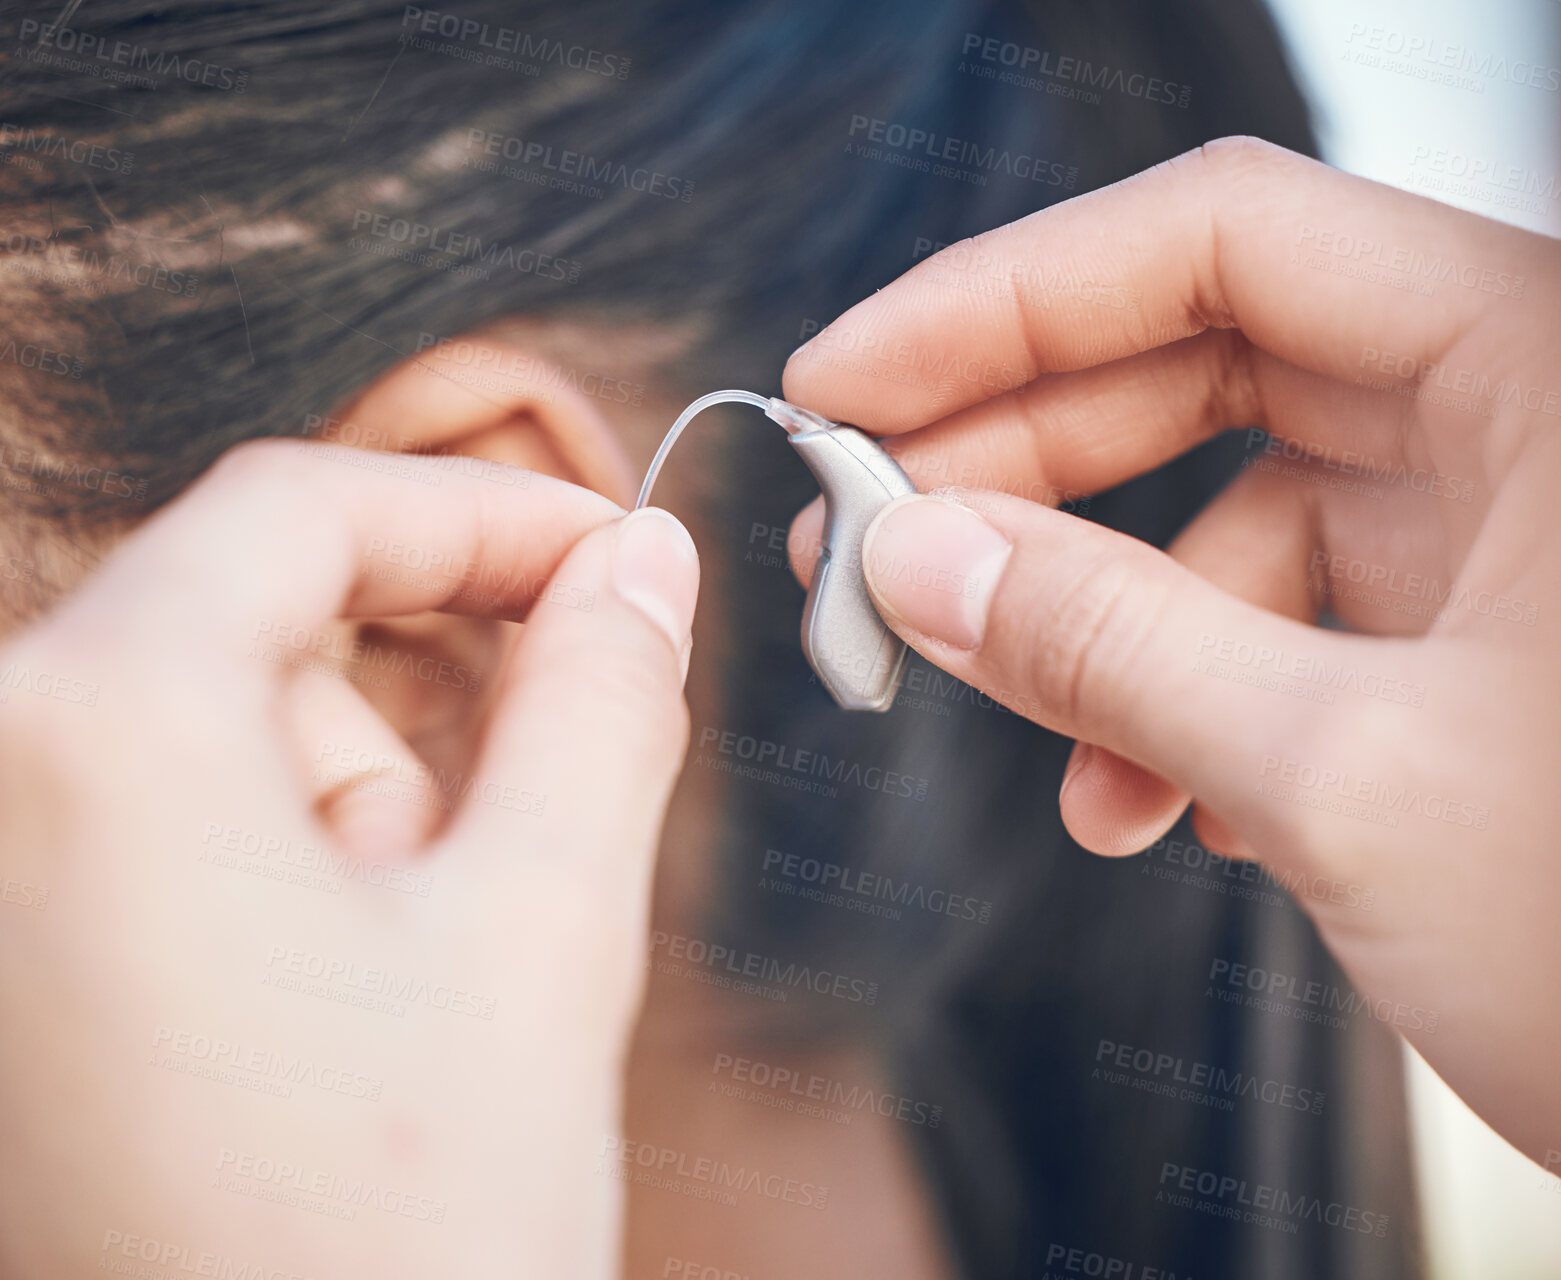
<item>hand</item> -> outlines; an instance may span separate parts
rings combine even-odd
[[[1400,1029],[1475,1109],[1528,1154],[1561,1164],[1561,986],[1560,790],[1561,488],[1561,249],[1557,243],[1344,174],[1256,141],[1230,139],[943,251],[844,315],[791,357],[786,398],[888,437],[912,475],[973,476],[984,491],[902,499],[882,512],[863,545],[868,576],[883,615],[921,654],[1037,722],[1079,739],[1060,796],[1069,830],[1097,853],[1129,853],[1155,840],[1194,797],[1198,833],[1212,848],[1266,860],[1312,916],[1380,1019]],[[1100,491],[1156,467],[1224,429],[1257,425],[1270,433],[1238,479],[1163,554],[1123,535],[1012,495]],[[1363,637],[1313,625],[1324,610]],[[814,510],[794,541],[808,545]]]
[[[615,1271],[621,1188],[597,1167],[618,1122],[620,1068],[643,980],[650,871],[665,803],[688,739],[680,665],[697,592],[697,560],[687,534],[664,512],[632,515],[571,485],[504,468],[508,486],[403,459],[437,479],[413,484],[340,466],[311,446],[272,442],[242,447],[124,544],[95,579],[0,657],[0,906],[0,1273],[60,1277],[144,1267],[142,1274],[216,1274],[214,1257],[268,1276],[605,1275]],[[492,690],[493,707],[472,774],[443,788],[458,801],[446,827],[426,842],[395,837],[436,795],[388,725],[341,681],[320,682],[253,653],[257,635],[445,607],[529,619]],[[384,548],[394,543],[462,573],[386,574]],[[333,828],[318,815],[356,780],[357,801],[328,808],[353,819]],[[463,586],[501,583],[479,609]],[[377,794],[398,784],[416,803]]]

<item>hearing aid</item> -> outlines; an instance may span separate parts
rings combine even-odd
[[[744,403],[758,408],[787,431],[790,443],[819,483],[824,498],[825,514],[820,551],[808,589],[801,622],[802,650],[819,681],[843,710],[887,711],[894,702],[906,664],[907,646],[883,621],[871,599],[863,566],[862,547],[866,531],[879,510],[897,497],[917,492],[909,477],[874,439],[851,425],[835,422],[786,401],[737,390],[713,392],[697,399],[679,416],[652,460],[634,507],[644,507],[669,450],[694,416],[716,403]]]

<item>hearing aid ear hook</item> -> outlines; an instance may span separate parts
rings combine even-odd
[[[826,505],[821,549],[808,591],[800,628],[804,655],[826,689],[843,709],[885,711],[893,704],[903,672],[908,648],[884,623],[872,602],[863,570],[862,547],[866,531],[878,510],[897,497],[916,492],[913,483],[878,442],[853,426],[836,423],[785,401],[739,390],[724,390],[701,396],[681,413],[652,460],[634,507],[644,507],[669,450],[695,415],[718,403],[742,403],[757,407],[788,431],[790,442],[820,484]]]

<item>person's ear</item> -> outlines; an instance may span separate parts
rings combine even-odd
[[[468,779],[491,702],[489,694],[517,631],[514,624],[431,612],[413,617],[342,624],[328,646],[339,658],[331,666],[342,680],[299,679],[291,718],[306,760],[334,745],[333,758],[383,759],[389,753],[407,759],[390,788],[382,778],[344,771],[311,780],[321,816],[356,846],[414,844],[436,826],[451,804],[432,779]],[[593,489],[623,506],[632,501],[636,482],[616,433],[591,399],[573,388],[565,370],[521,348],[475,337],[439,343],[398,364],[370,384],[347,406],[311,425],[311,436],[327,443],[391,452],[450,455],[496,461],[537,471]]]
[[[532,352],[495,340],[478,337],[441,341],[399,363],[372,383],[339,415],[336,430],[323,435],[383,451],[450,454],[482,458],[538,471],[593,489],[623,506],[634,500],[636,482],[617,436],[592,399],[571,386],[567,371]]]

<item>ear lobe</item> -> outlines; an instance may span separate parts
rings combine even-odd
[[[402,361],[367,387],[339,418],[342,440],[386,451],[445,454],[479,457],[542,472],[594,490],[625,507],[633,500],[637,484],[616,433],[590,399],[571,387],[565,371],[527,349],[481,337],[443,341]]]

